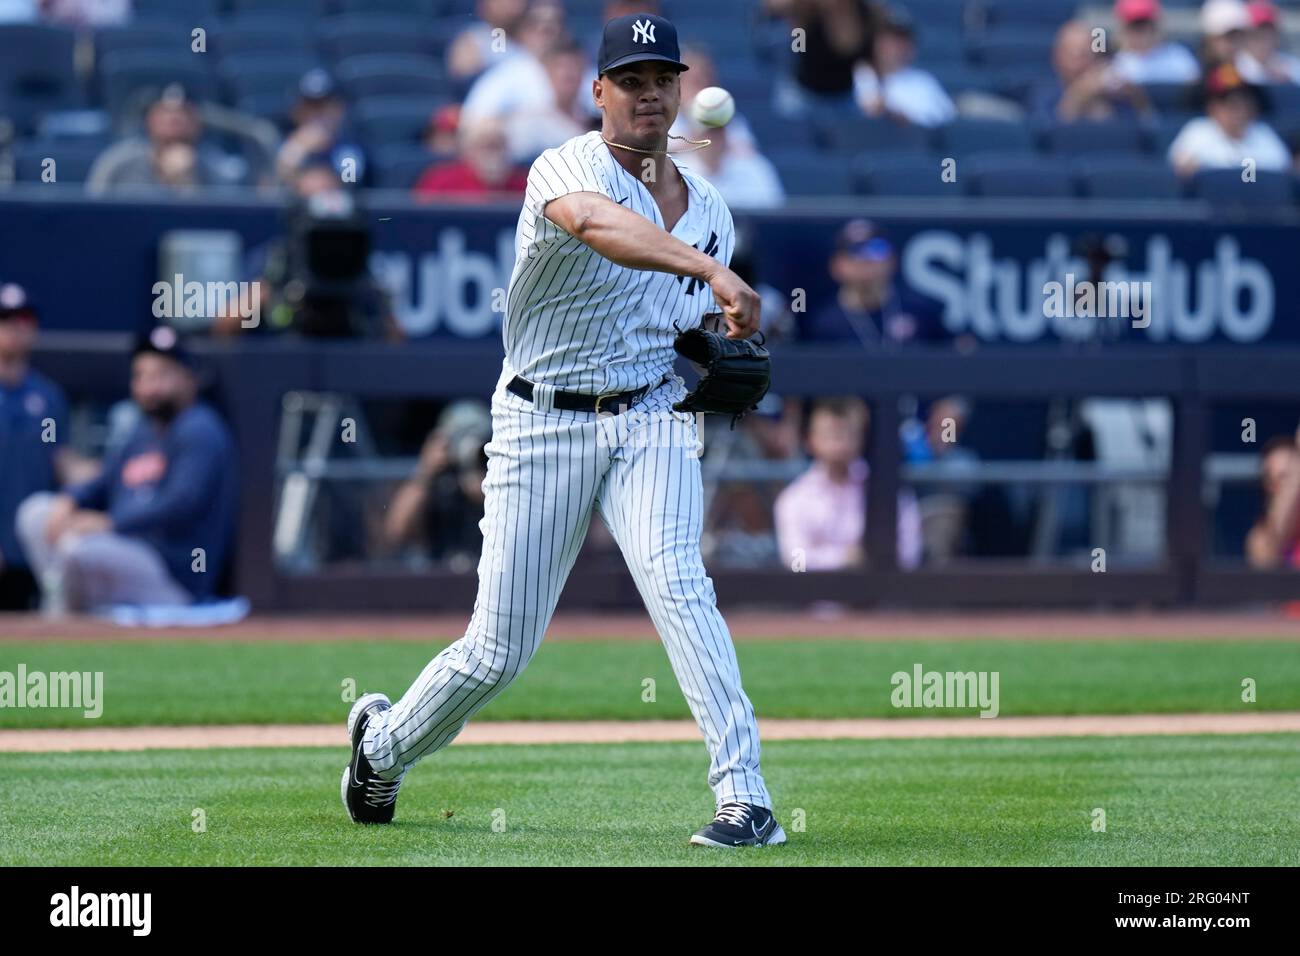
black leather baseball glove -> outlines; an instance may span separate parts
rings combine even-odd
[[[716,332],[696,328],[679,333],[674,342],[675,350],[695,365],[702,376],[695,388],[672,408],[677,411],[727,414],[732,416],[732,427],[754,408],[767,392],[770,384],[771,363],[769,353],[762,344],[743,339],[730,339]]]

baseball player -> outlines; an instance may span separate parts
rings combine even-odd
[[[707,746],[717,816],[690,839],[693,844],[726,847],[785,843],[760,768],[760,746],[753,707],[742,688],[735,652],[700,554],[703,505],[696,422],[673,407],[692,408],[683,381],[672,372],[678,333],[703,334],[696,326],[721,310],[727,338],[714,335],[712,347],[744,348],[759,325],[759,296],[727,267],[735,242],[733,219],[715,188],[668,156],[668,131],[679,109],[681,63],[676,28],[663,17],[644,14],[614,18],[605,25],[592,92],[603,127],[544,152],[532,166],[518,228],[503,331],[505,362],[493,398],[477,601],[465,635],[435,657],[395,705],[383,694],[366,694],[354,704],[347,722],[354,752],[341,780],[343,802],[355,823],[390,823],[400,783],[412,765],[453,741],[470,717],[520,674],[538,648],[595,511],[622,550]],[[640,427],[654,428],[654,442],[636,434]]]

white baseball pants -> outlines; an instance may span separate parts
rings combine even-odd
[[[596,509],[620,548],[668,654],[675,675],[704,738],[711,759],[708,780],[718,803],[737,801],[772,808],[759,765],[760,748],[754,710],[743,690],[734,649],[700,554],[703,500],[696,425],[692,417],[670,409],[686,392],[681,378],[670,377],[619,416],[552,409],[549,389],[537,388],[536,405],[504,390],[512,374],[505,371],[492,398],[493,435],[489,444],[478,596],[466,634],[435,657],[392,709],[370,721],[362,749],[379,775],[392,779],[453,740],[470,718],[521,673],[538,648]]]

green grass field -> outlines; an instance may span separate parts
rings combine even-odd
[[[1300,648],[1284,642],[1089,642],[1049,643],[1022,641],[911,642],[775,641],[740,644],[738,652],[747,689],[761,717],[899,717],[954,716],[954,711],[898,710],[890,704],[890,675],[919,663],[934,671],[998,671],[1002,715],[1210,712],[1300,709]],[[0,671],[14,672],[20,662],[35,671],[103,671],[105,706],[97,727],[163,724],[314,723],[341,721],[347,710],[342,693],[345,679],[355,681],[357,693],[381,689],[396,698],[410,683],[439,646],[387,641],[349,643],[0,643]],[[690,716],[658,642],[587,642],[545,643],[525,674],[477,718],[483,720],[670,719]],[[80,712],[67,710],[2,709],[0,727],[87,726]],[[1257,703],[1241,702],[1241,681],[1248,676],[1257,682]],[[643,680],[656,681],[656,701],[642,701]]]
[[[390,828],[360,828],[347,823],[337,797],[344,750],[285,750],[0,756],[0,865],[271,864],[330,865],[520,864],[1241,865],[1300,865],[1300,739],[1295,735],[1176,738],[778,742],[764,747],[765,765],[789,845],[738,854],[688,847],[685,839],[712,814],[702,746],[691,744],[517,747],[453,747],[413,769],[400,797],[397,822]],[[1091,828],[1095,807],[1106,811],[1106,833]],[[206,833],[192,831],[195,808],[205,811]]]
[[[361,829],[347,822],[337,795],[346,749],[268,749],[0,755],[0,865],[286,864],[1025,865],[1300,865],[1300,734],[1240,736],[768,742],[763,765],[790,845],[734,855],[688,847],[685,841],[712,813],[702,744],[454,746],[414,768],[403,789],[395,826]],[[1003,715],[1166,713],[1300,709],[1300,650],[1284,642],[917,642],[771,641],[738,646],[745,682],[761,717],[956,716],[953,710],[894,710],[889,675],[919,662],[928,670],[999,671]],[[342,723],[344,681],[398,695],[438,647],[403,642],[205,643],[0,643],[0,669],[104,671],[105,710],[97,722],[70,711],[0,709],[0,729],[217,723]],[[689,716],[661,647],[652,641],[546,643],[528,671],[476,719],[663,719]],[[1241,681],[1257,680],[1257,703],[1241,702]],[[641,700],[646,677],[658,684],[655,703]],[[1106,833],[1092,830],[1097,807],[1106,814]],[[203,810],[206,832],[192,831],[195,809]]]

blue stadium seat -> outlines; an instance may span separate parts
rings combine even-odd
[[[871,150],[876,151],[905,149],[914,150],[929,148],[931,139],[931,132],[919,127],[895,122],[891,120],[865,117],[845,117],[837,113],[814,116],[814,123],[821,141],[830,149],[845,155]]]
[[[1169,147],[1183,128],[1196,115],[1188,113],[1161,116],[1158,120],[1155,127],[1150,133],[1152,151],[1158,155],[1163,156],[1167,154]]]
[[[882,197],[961,197],[963,193],[960,181],[944,182],[942,178],[942,155],[935,153],[895,153],[891,154],[864,154],[855,158],[851,167],[856,191],[866,195]]]
[[[1153,107],[1162,115],[1185,113],[1196,108],[1199,88],[1198,84],[1169,83],[1143,84],[1141,89]]]
[[[262,17],[230,18],[209,32],[209,48],[223,57],[253,52],[311,51],[313,45],[310,33],[299,25],[279,18],[270,19]]]
[[[75,38],[73,31],[67,28],[42,24],[2,24],[0,28],[0,115],[9,115],[20,128],[27,128],[36,117],[51,110],[77,108],[85,103],[84,95],[76,74],[74,58]]]
[[[110,118],[104,111],[95,109],[51,112],[42,116],[36,125],[36,139],[41,140],[68,142],[97,143],[105,146],[112,141],[113,135]]]
[[[767,155],[776,168],[787,193],[791,196],[847,196],[853,192],[848,161],[842,157],[825,155],[805,148],[784,147],[770,150]]]
[[[346,58],[337,63],[334,72],[346,95],[352,99],[381,95],[413,95],[434,96],[448,91],[438,59],[418,54],[404,54],[386,55],[369,54]]]
[[[20,142],[14,146],[15,176],[17,181],[27,183],[41,183],[45,185],[79,185],[84,183],[95,160],[105,148],[104,144],[95,142],[81,142],[35,140]],[[54,160],[55,183],[47,183],[41,178],[46,158]]]
[[[176,22],[135,24],[100,29],[94,33],[94,46],[97,59],[122,51],[145,50],[176,51],[191,52],[193,25],[180,21]]]
[[[1206,200],[1216,205],[1273,206],[1284,206],[1294,204],[1296,200],[1296,180],[1290,173],[1257,170],[1255,182],[1243,182],[1241,169],[1232,168],[1220,170],[1204,170],[1194,175],[1191,186],[1191,193],[1194,197]]]
[[[1287,118],[1300,117],[1300,86],[1293,84],[1285,84],[1283,85],[1271,85],[1266,88],[1266,94],[1271,104],[1271,116],[1275,118]]]
[[[446,37],[432,27],[431,21],[416,16],[343,14],[318,20],[316,35],[319,48],[333,62],[355,55],[408,53],[440,56]]]
[[[329,5],[325,0],[227,0],[235,13],[258,12],[256,13],[270,12],[291,14],[308,21],[328,11]]]
[[[222,5],[220,0],[132,0],[132,15],[134,22],[139,23],[146,21],[169,21],[184,22],[192,26],[201,25],[206,26],[208,21],[212,20]]]
[[[447,5],[439,0],[334,0],[332,9],[345,13],[411,14],[431,17],[456,12],[449,9]],[[465,13],[473,13],[473,4],[471,0]]]
[[[1147,151],[1149,145],[1147,132],[1136,123],[1121,121],[1082,121],[1071,123],[1056,123],[1043,130],[1043,142],[1047,153],[1067,156],[1091,153],[1126,153],[1139,154]]]
[[[296,91],[298,83],[302,76],[310,70],[321,66],[321,62],[313,53],[306,51],[286,51],[278,53],[250,51],[225,57],[219,63],[218,70],[226,87],[234,97],[255,93],[279,91],[291,96]]]
[[[105,106],[112,115],[119,116],[125,108],[135,108],[144,104],[147,90],[159,91],[169,83],[182,82],[189,88],[191,96],[197,99],[214,101],[218,99],[218,85],[215,74],[208,69],[209,58],[188,52],[167,53],[151,50],[129,50],[117,52],[105,57],[99,64],[100,83]]]
[[[917,27],[918,37],[923,44],[925,35],[932,31],[938,32],[961,33],[965,28],[965,4],[960,0],[910,0],[904,5]]]
[[[374,149],[371,159],[374,170],[374,179],[376,187],[407,190],[411,189],[424,171],[439,159],[420,145],[402,143],[381,146]]]
[[[383,144],[408,143],[417,143],[421,140],[430,118],[435,110],[449,101],[447,97],[425,96],[379,96],[358,101],[354,106],[353,115],[366,145],[376,147]]]
[[[1037,25],[1056,27],[1070,19],[1079,7],[1085,5],[1078,0],[970,0],[972,19],[982,19],[992,25]]]
[[[766,101],[747,105],[740,108],[745,120],[750,127],[761,149],[784,143],[808,143],[813,141],[813,127],[809,121],[802,119],[791,119],[778,115]]]
[[[237,95],[233,99],[234,106],[238,110],[271,122],[283,130],[287,130],[291,124],[291,115],[296,99],[292,91],[287,88],[280,90],[265,90]]]
[[[1059,161],[1023,154],[1010,154],[1002,156],[984,154],[959,163],[958,180],[965,183],[968,193],[977,196],[1012,198],[1065,198],[1075,195],[1074,179]]]
[[[1098,157],[1083,160],[1074,167],[1085,197],[1100,199],[1144,200],[1149,199],[1178,199],[1184,194],[1183,186],[1167,163],[1158,159],[1143,159],[1125,156],[1121,157]]]
[[[1033,68],[1044,76],[1051,75],[1051,53],[1055,35],[1051,29],[1009,28],[991,30],[972,39],[968,47],[972,61],[990,67],[1000,67],[1007,65]]]
[[[946,156],[965,157],[984,152],[1013,152],[1019,150],[1033,152],[1034,140],[1030,128],[1024,123],[989,119],[959,118],[937,130],[937,148]]]

